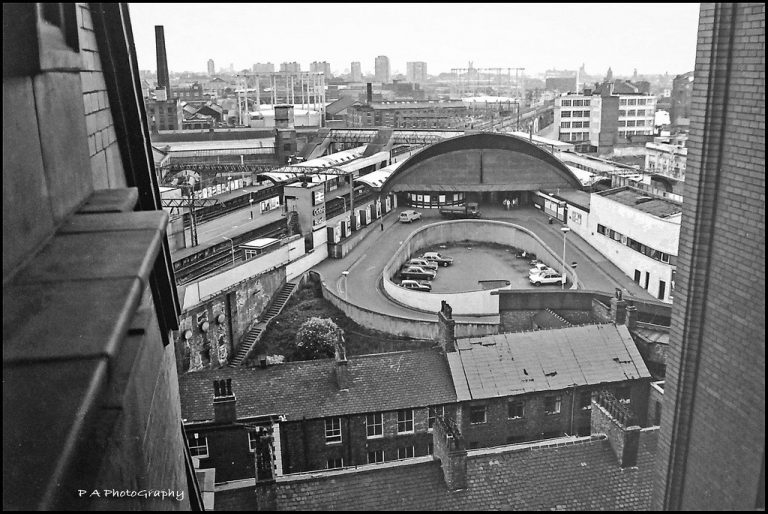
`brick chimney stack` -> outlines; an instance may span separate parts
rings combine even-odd
[[[634,332],[637,327],[637,307],[632,304],[628,304],[626,308],[626,323],[627,327],[630,332]]]
[[[273,427],[262,427],[255,427],[256,441],[254,454],[255,464],[255,481],[256,511],[275,511],[277,506],[276,495],[276,483],[275,460]]]
[[[214,380],[214,397],[213,401],[214,409],[214,420],[216,423],[227,424],[233,423],[237,420],[236,407],[236,398],[232,391],[231,383],[231,379]]]
[[[336,344],[335,353],[335,367],[336,379],[339,390],[345,391],[349,391],[350,381],[348,367],[347,368],[348,363],[344,346],[341,342]]]
[[[156,42],[157,76],[157,87],[165,89],[165,96],[169,102],[172,100],[169,75],[169,70],[166,52],[166,47],[164,35],[164,27],[160,25],[155,26]]]
[[[455,344],[455,320],[452,319],[452,309],[448,303],[443,299],[441,302],[441,309],[438,313],[439,344],[445,353],[456,351]]]
[[[627,301],[623,299],[622,289],[616,288],[614,297],[610,300],[610,317],[612,322],[616,324],[626,324]]]
[[[593,396],[591,403],[591,434],[605,434],[622,468],[636,466],[638,456],[640,432],[641,428],[638,424],[632,411],[620,403],[610,392],[602,391],[598,394]]]
[[[450,418],[438,416],[435,421],[433,433],[433,445],[434,451],[433,458],[440,461],[446,484],[449,490],[456,490],[465,489],[467,485],[467,467],[466,462],[467,452],[464,440],[455,421]]]

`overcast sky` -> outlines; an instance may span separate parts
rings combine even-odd
[[[334,74],[349,71],[351,61],[360,61],[364,73],[373,72],[375,56],[388,55],[392,72],[406,73],[406,61],[426,61],[429,75],[467,66],[471,60],[475,67],[522,67],[531,75],[553,68],[575,70],[584,62],[588,74],[603,75],[610,65],[615,75],[631,75],[636,67],[640,75],[668,72],[672,75],[694,70],[699,4],[490,4],[432,3],[336,4],[326,3],[190,4],[130,3],[130,12],[140,69],[156,70],[154,25],[164,25],[168,62],[171,71],[205,71],[208,58],[214,59],[217,70],[232,64],[238,71],[260,62],[273,62],[277,71],[281,62],[296,61],[308,72],[311,61],[328,61]]]

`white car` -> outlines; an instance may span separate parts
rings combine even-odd
[[[437,252],[426,252],[421,258],[438,264],[444,266],[448,266],[453,263],[453,257],[444,256]]]
[[[530,283],[536,286],[539,286],[543,284],[557,284],[564,283],[564,276],[553,270],[545,270],[537,273],[531,272],[529,276]]]
[[[399,217],[399,221],[403,223],[410,223],[421,219],[422,215],[421,213],[414,210],[407,210],[400,213]]]
[[[407,261],[403,266],[416,266],[421,267],[425,269],[437,270],[439,265],[435,262],[431,261],[421,258],[414,258]]]
[[[541,262],[539,262],[534,265],[534,267],[530,269],[529,274],[538,274],[544,271],[555,271],[554,269]]]

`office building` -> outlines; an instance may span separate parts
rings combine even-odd
[[[421,84],[425,83],[427,80],[427,62],[407,62],[407,82]]]
[[[267,63],[255,63],[252,67],[252,71],[257,74],[261,74],[274,73],[275,67],[273,63],[269,62]]]
[[[293,61],[295,62],[284,62],[280,64],[280,72],[284,72],[297,73],[301,71],[300,63]]]
[[[375,58],[375,76],[374,81],[382,84],[386,84],[391,83],[391,75],[389,57],[381,55]]]
[[[361,63],[358,61],[353,61],[351,64],[351,82],[362,82],[362,78]]]
[[[331,71],[330,64],[325,61],[319,62],[315,61],[310,64],[310,72],[315,73],[324,73],[326,79],[331,78]]]

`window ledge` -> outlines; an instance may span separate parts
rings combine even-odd
[[[158,322],[153,311],[147,316],[137,314],[139,307],[152,311],[148,292],[151,271],[161,249],[169,216],[163,211],[74,214],[60,228],[46,247],[30,258],[26,267],[20,270],[3,290],[3,376],[8,394],[4,394],[4,411],[12,413],[4,422],[4,460],[14,463],[13,473],[6,473],[4,507],[46,510],[69,498],[63,488],[75,462],[99,460],[98,450],[86,456],[83,444],[98,448],[109,432],[108,426],[121,415],[121,400],[138,350],[137,337],[149,332],[149,324]],[[93,432],[94,424],[102,428],[89,443],[83,439]],[[127,208],[125,201],[119,208]]]

